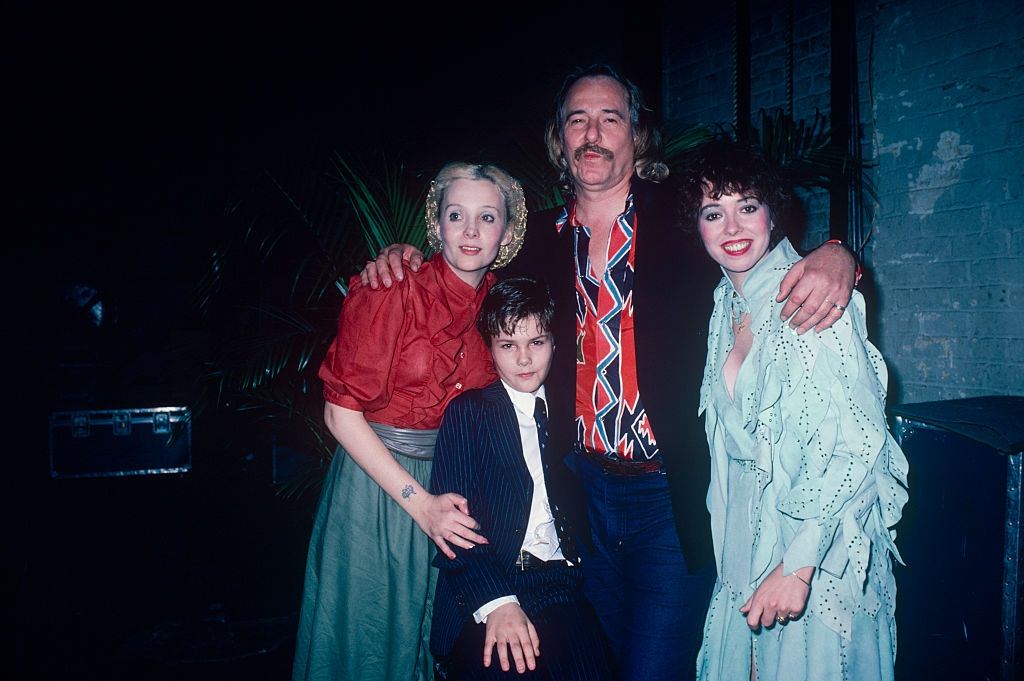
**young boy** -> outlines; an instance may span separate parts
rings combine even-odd
[[[548,400],[544,384],[551,366],[554,348],[551,333],[554,305],[546,285],[528,276],[503,280],[490,290],[481,308],[477,326],[490,349],[500,381],[457,397],[447,408],[436,445],[430,491],[437,494],[453,491],[463,494],[488,543],[457,551],[454,561],[439,554],[434,563],[440,570],[433,611],[431,646],[441,676],[463,679],[563,679],[594,680],[611,678],[605,644],[596,619],[581,593],[579,559],[574,544],[569,510],[577,507],[571,475],[562,460],[565,452],[547,451]]]

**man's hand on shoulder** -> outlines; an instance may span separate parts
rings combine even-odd
[[[850,301],[855,283],[856,263],[851,253],[838,243],[825,243],[794,265],[781,282],[777,302],[786,301],[781,312],[781,317],[789,320],[789,325],[801,335],[812,328],[819,332],[832,326],[842,315]]]
[[[368,261],[359,276],[364,286],[368,286],[373,289],[377,289],[382,285],[386,288],[390,288],[395,280],[400,281],[404,279],[403,265],[407,264],[413,272],[417,272],[424,260],[424,255],[419,249],[409,244],[393,244],[382,249],[375,260]]]

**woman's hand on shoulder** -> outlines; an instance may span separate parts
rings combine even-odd
[[[803,568],[789,575],[783,575],[783,566],[781,562],[761,583],[750,598],[739,610],[746,618],[748,627],[755,632],[762,626],[769,627],[775,624],[783,624],[800,616],[805,609],[810,590],[808,583],[814,568]]]
[[[481,527],[469,514],[468,502],[465,497],[455,493],[447,493],[439,495],[428,494],[413,516],[419,526],[435,543],[441,552],[450,559],[457,557],[448,543],[464,549],[472,549],[475,545],[488,543],[487,539],[476,532]]]

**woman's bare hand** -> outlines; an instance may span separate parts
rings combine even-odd
[[[809,586],[803,580],[811,581],[809,575],[813,573],[813,568],[801,568],[798,573],[809,572],[807,577],[795,574],[783,575],[783,565],[779,564],[765,579],[739,610],[746,616],[748,627],[755,631],[762,626],[769,627],[778,622],[782,624],[801,615],[805,609],[810,590]]]
[[[476,532],[481,527],[469,514],[468,500],[455,492],[438,495],[429,495],[419,506],[413,516],[417,523],[427,536],[431,538],[442,552],[451,560],[456,557],[448,542],[464,549],[469,549],[478,544],[488,543],[486,538]]]

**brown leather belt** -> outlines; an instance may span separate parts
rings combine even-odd
[[[661,472],[662,468],[660,461],[656,460],[629,462],[608,458],[604,453],[595,451],[577,444],[577,449],[588,459],[607,472],[618,475],[635,476]]]

